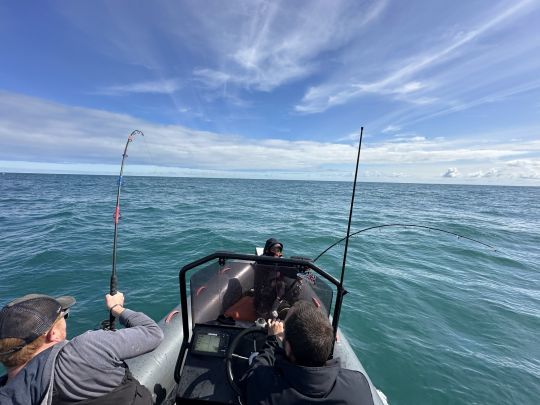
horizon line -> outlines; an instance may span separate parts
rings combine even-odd
[[[199,179],[222,180],[254,180],[265,181],[318,182],[327,182],[352,183],[353,179],[349,180],[331,180],[309,179],[293,179],[271,178],[235,177],[223,177],[201,176],[165,175],[161,174],[159,175],[147,174],[143,175],[139,174],[125,174],[121,177],[164,178]],[[430,185],[443,186],[462,186],[501,187],[540,187],[540,185],[506,184],[466,183],[440,183],[416,181],[382,181],[364,180],[358,179],[357,183],[390,184]],[[56,175],[79,176],[96,176],[119,177],[119,174],[95,173],[81,173],[59,172],[34,172],[0,171],[0,177],[7,174],[26,175]]]

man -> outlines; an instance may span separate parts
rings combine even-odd
[[[149,352],[158,346],[163,337],[162,331],[154,321],[142,313],[124,308],[124,295],[119,292],[113,296],[107,295],[105,299],[107,307],[125,328],[117,331],[89,331],[69,341],[66,340],[66,320],[70,307],[76,302],[73,297],[54,298],[39,294],[30,294],[10,302],[0,312],[0,360],[8,370],[7,375],[0,377],[0,401],[1,405],[66,404],[78,402],[85,405],[112,404],[131,404],[144,405],[152,403],[150,392],[131,376],[123,360]]]
[[[282,257],[283,245],[283,244],[276,239],[275,238],[271,238],[266,241],[265,246],[263,251],[263,255],[266,256]]]
[[[264,352],[256,357],[240,383],[245,388],[247,404],[268,405],[286,404],[291,405],[330,404],[373,405],[373,400],[369,384],[365,376],[359,372],[340,368],[339,359],[328,360],[333,347],[333,330],[327,317],[317,308],[305,301],[298,301],[289,311],[284,324],[280,321],[269,321],[268,335]],[[278,340],[283,336],[283,349],[279,348]]]

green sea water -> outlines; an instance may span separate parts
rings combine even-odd
[[[453,236],[433,231],[404,228],[389,228],[362,233],[350,241],[345,282],[347,290],[340,325],[375,385],[387,395],[390,404],[538,404],[540,394],[540,188],[359,183],[352,230],[389,223],[407,223],[440,228],[494,245],[498,251]],[[345,234],[352,188],[350,183],[293,181],[135,177],[124,178],[118,252],[119,289],[126,294],[126,305],[158,320],[179,302],[178,271],[182,266],[199,257],[220,249],[252,254],[269,236],[278,238],[285,244],[285,254],[314,257]],[[107,315],[103,302],[110,277],[116,178],[107,176],[7,174],[0,175],[0,305],[29,292],[74,295],[78,301],[68,321],[69,337],[96,327]],[[343,243],[327,253],[316,263],[338,277],[343,253]]]

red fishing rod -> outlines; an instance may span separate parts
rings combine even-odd
[[[117,291],[116,255],[118,231],[118,227],[120,216],[120,204],[121,188],[123,180],[123,172],[125,160],[128,157],[127,152],[129,144],[133,141],[135,135],[145,136],[140,130],[134,130],[129,136],[126,143],[122,157],[120,172],[118,182],[117,194],[115,211],[113,216],[114,220],[114,232],[112,258],[112,269],[110,281],[110,295],[115,295]],[[104,329],[115,330],[115,317],[110,313],[108,322],[107,320],[102,322],[102,328]]]

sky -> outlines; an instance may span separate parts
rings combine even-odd
[[[320,0],[276,1],[243,0],[119,1],[0,1],[0,172],[118,174],[126,137],[136,128],[145,134],[130,143],[125,175],[140,175],[353,181],[360,128],[364,126],[359,175],[360,181],[540,186],[540,0],[473,0],[454,2],[438,0]]]

